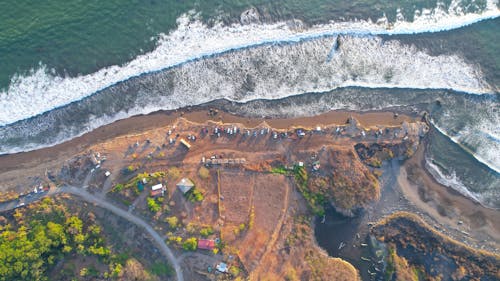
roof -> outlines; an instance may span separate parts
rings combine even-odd
[[[226,272],[228,271],[228,267],[226,263],[222,263],[222,262],[216,266],[216,269],[221,272]]]
[[[214,240],[204,239],[199,239],[198,242],[198,249],[213,250],[215,247],[215,242]]]
[[[191,146],[188,142],[183,139],[180,139],[180,143],[182,143],[185,147],[189,149]]]
[[[155,185],[151,187],[151,190],[155,191],[156,190],[162,189],[163,187],[163,186],[160,182],[160,184]]]
[[[187,178],[183,178],[177,183],[177,187],[184,193],[188,192],[190,190],[194,187],[194,183],[190,180]]]
[[[151,196],[155,196],[162,195],[163,197],[164,191],[162,189],[158,189],[160,190],[152,190],[150,193]]]

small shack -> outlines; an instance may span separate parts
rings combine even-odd
[[[181,138],[180,141],[181,144],[185,146],[188,150],[191,148],[191,144],[190,144],[185,140]]]
[[[194,186],[194,184],[190,179],[186,178],[182,178],[177,184],[177,186],[182,193],[185,194],[191,190]]]
[[[165,191],[166,191],[166,189],[161,183],[156,185],[155,185],[151,187],[151,190],[150,195],[153,197],[159,196],[163,196]]]
[[[215,242],[214,240],[206,239],[199,239],[198,242],[198,249],[211,250],[213,250],[215,247]]]
[[[144,185],[142,181],[137,181],[137,188],[139,192],[142,192],[144,189]]]

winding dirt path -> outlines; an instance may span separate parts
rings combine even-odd
[[[66,185],[59,188],[53,189],[46,193],[40,196],[29,198],[32,200],[26,201],[26,205],[34,202],[46,196],[52,196],[61,193],[68,193],[77,196],[85,201],[96,205],[109,211],[122,218],[143,228],[153,239],[161,251],[173,267],[176,273],[176,277],[177,281],[184,281],[183,273],[178,261],[169,247],[165,243],[163,239],[150,225],[140,218],[116,206],[102,198],[96,196],[81,188]],[[0,205],[0,211],[5,211],[16,208],[14,202],[8,202]]]
[[[147,231],[149,235],[153,238],[159,248],[162,252],[167,258],[174,268],[176,273],[176,279],[179,281],[184,281],[182,270],[178,262],[170,248],[166,245],[162,237],[148,224],[144,220],[102,199],[95,196],[80,188],[69,186],[63,186],[57,192],[64,193],[68,193],[77,196],[90,203],[94,203],[100,207],[105,209],[141,227]]]

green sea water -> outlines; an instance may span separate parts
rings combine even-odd
[[[270,22],[294,18],[302,20],[308,24],[317,24],[331,20],[346,21],[357,19],[378,19],[385,15],[393,22],[396,18],[396,12],[399,7],[406,19],[411,21],[416,10],[433,9],[437,5],[435,0],[401,0],[397,1],[369,0],[346,1],[336,0],[327,1],[319,0],[304,1],[300,0],[280,0],[274,1],[252,0],[215,1],[145,0],[89,0],[85,1],[71,0],[48,0],[44,1],[26,0],[1,0],[0,7],[2,14],[0,21],[0,88],[7,87],[12,77],[17,74],[25,75],[42,64],[53,70],[58,74],[73,76],[91,73],[106,66],[125,63],[140,54],[152,50],[155,46],[158,34],[167,33],[176,27],[176,19],[181,15],[192,10],[197,11],[208,25],[218,21],[229,23],[237,22],[242,12],[251,7],[256,7],[262,16],[263,21]],[[485,6],[485,0],[468,0],[462,1],[465,12],[481,11]],[[443,1],[444,8],[450,6],[450,0]]]

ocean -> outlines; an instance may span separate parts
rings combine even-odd
[[[427,157],[427,167],[437,180],[491,208],[500,208],[500,112],[499,108],[500,68],[500,4],[496,0],[401,1],[360,0],[350,1],[302,1],[296,0],[262,1],[151,1],[7,1],[0,1],[0,10],[5,11],[0,19],[0,154],[27,151],[56,144],[83,134],[101,126],[130,116],[223,100],[234,113],[260,117],[285,116],[303,116],[335,109],[367,111],[402,107],[431,113],[431,120],[438,131],[432,135]]]

